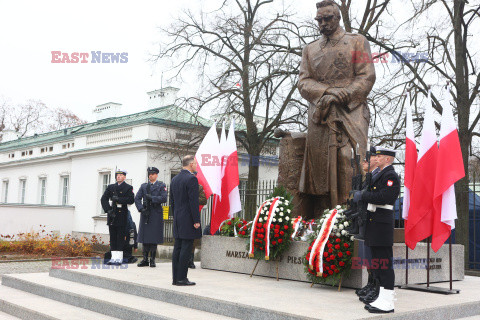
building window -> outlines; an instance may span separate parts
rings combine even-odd
[[[2,190],[3,190],[2,194],[3,198],[2,196],[3,199],[2,199],[4,203],[7,203],[8,197],[8,193],[9,181],[3,181],[3,186]]]
[[[68,205],[69,203],[69,176],[66,176],[62,177],[62,205]]]
[[[49,151],[53,151],[53,146],[50,146],[49,149]]]
[[[39,183],[40,181],[39,187],[40,185],[40,204],[44,205],[46,202],[46,178],[40,178]]]
[[[100,190],[100,197],[103,195],[107,188],[110,183],[111,179],[111,174],[109,173],[101,173],[100,176],[100,185],[101,183]],[[100,214],[104,214],[103,208],[102,207],[100,203]]]
[[[27,180],[24,179],[20,180],[20,203],[23,204],[25,203],[26,185],[26,181]]]

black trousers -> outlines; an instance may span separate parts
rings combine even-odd
[[[110,241],[110,245],[111,251],[123,251],[125,245],[125,241],[126,233],[125,226],[109,226]]]
[[[146,252],[156,252],[157,250],[157,244],[155,244],[143,243],[143,251]]]
[[[180,239],[176,238],[175,240],[173,252],[172,257],[172,273],[174,282],[183,280],[187,278],[188,270],[188,265],[194,240],[192,239]]]
[[[379,280],[380,286],[386,288],[384,289],[392,290],[394,289],[395,277],[394,271],[392,267],[393,253],[393,246],[370,246],[372,256],[371,267],[374,271],[375,278]]]

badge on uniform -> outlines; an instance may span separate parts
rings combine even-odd
[[[392,186],[393,185],[393,181],[392,180],[388,180],[387,183],[388,186]]]

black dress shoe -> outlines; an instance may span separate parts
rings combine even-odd
[[[186,279],[178,281],[176,283],[177,286],[192,286],[196,284],[195,282],[190,282],[187,277]]]
[[[394,313],[394,309],[385,311],[377,308],[370,305],[365,305],[365,307],[364,308],[371,313]]]
[[[146,259],[143,260],[139,263],[137,265],[138,267],[142,267],[149,266],[149,264],[148,260],[144,260]]]
[[[156,267],[156,264],[154,259],[150,259],[150,267]]]
[[[370,293],[365,296],[360,297],[359,299],[365,304],[369,304],[373,302],[378,298],[379,292],[375,291],[371,291]]]

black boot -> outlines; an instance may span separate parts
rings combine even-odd
[[[371,289],[374,285],[373,276],[371,272],[369,272],[367,285],[360,289],[358,289],[354,292],[360,297],[361,296],[365,296],[366,293],[371,290]]]
[[[193,269],[197,268],[196,267],[194,263],[194,253],[191,253],[190,259],[189,261],[188,268]]]
[[[143,250],[143,260],[139,263],[137,265],[138,267],[142,267],[149,266],[148,257],[149,250],[148,252],[148,250],[144,245]]]
[[[377,279],[374,279],[375,283],[371,290],[367,292],[364,296],[360,296],[359,299],[361,301],[366,304],[369,304],[376,300],[378,297],[380,289],[379,283]]]
[[[150,253],[150,267],[156,267],[155,259],[156,257],[156,246],[155,249],[151,250]]]

